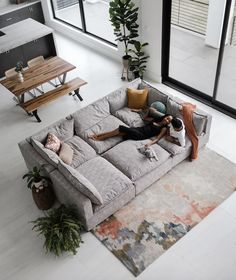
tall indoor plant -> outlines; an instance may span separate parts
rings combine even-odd
[[[139,26],[137,22],[138,18],[138,12],[139,8],[134,6],[136,5],[131,0],[114,0],[110,2],[109,15],[110,13],[110,20],[114,28],[114,32],[117,41],[124,43],[124,48],[123,65],[125,68],[129,66],[130,55],[129,54],[130,45],[134,44],[134,39],[139,36],[138,31]]]

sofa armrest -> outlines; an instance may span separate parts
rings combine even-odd
[[[50,164],[44,159],[41,156],[28,141],[24,140],[19,143],[18,144],[19,148],[21,152],[27,167],[30,170],[32,170],[35,166],[39,168],[43,166],[43,170],[46,175],[47,175],[56,168]]]
[[[60,203],[62,203],[66,205],[74,205],[78,211],[78,213],[79,217],[84,224],[87,225],[87,221],[93,216],[93,211],[92,204],[89,198],[88,198],[76,189],[57,169],[50,173],[50,177],[52,181],[54,190],[58,199]]]
[[[212,116],[209,114],[205,113],[205,114],[207,117],[207,121],[205,129],[205,134],[207,138],[207,142],[208,141],[210,136],[210,132],[212,121]]]

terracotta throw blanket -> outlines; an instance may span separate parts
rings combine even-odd
[[[181,111],[183,116],[183,119],[185,126],[186,131],[192,143],[192,149],[190,159],[193,160],[197,159],[198,155],[198,136],[197,136],[193,122],[193,113],[197,106],[190,103],[184,103],[183,102]]]

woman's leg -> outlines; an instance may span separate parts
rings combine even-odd
[[[97,141],[102,141],[108,138],[114,137],[117,136],[122,136],[126,134],[121,132],[120,133],[119,128],[116,129],[112,131],[99,134],[95,134],[88,137],[90,139]]]

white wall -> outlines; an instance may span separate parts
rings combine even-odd
[[[150,56],[146,73],[145,77],[154,81],[161,82],[161,54],[162,46],[161,48],[162,42],[162,0],[141,0],[140,7],[141,23],[141,27],[140,29],[142,42],[147,42],[150,44],[146,48],[147,52]]]
[[[140,39],[144,42],[148,42],[150,45],[145,49],[150,56],[146,73],[144,77],[157,82],[161,82],[161,45],[162,23],[162,0],[134,0],[136,4],[140,7],[139,12],[140,34]],[[50,26],[54,29],[91,48],[115,60],[120,61],[123,54],[123,46],[119,45],[117,49],[106,44],[71,27],[65,25],[53,19],[50,4],[50,0],[43,0],[42,5],[45,16],[46,24]]]

